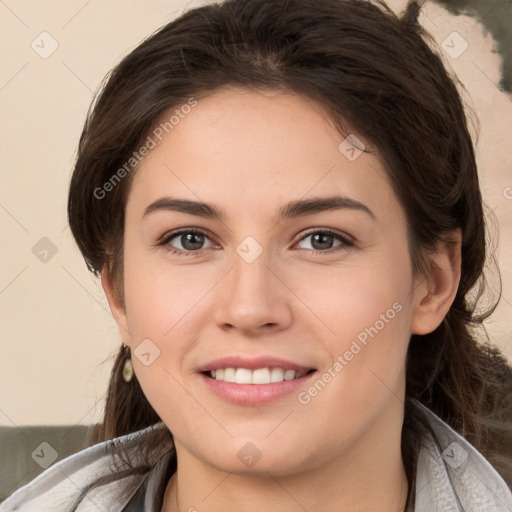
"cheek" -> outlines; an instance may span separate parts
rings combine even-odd
[[[134,251],[125,259],[125,287],[127,314],[132,335],[162,340],[173,337],[174,333],[187,329],[201,301],[215,285],[217,275],[205,266],[197,265],[176,265],[172,266],[165,262],[165,258],[140,254]]]
[[[300,279],[296,279],[296,293],[310,309],[310,313],[304,312],[303,318],[317,316],[317,330],[323,329],[325,339],[331,349],[330,353],[346,350],[352,341],[357,338],[364,342],[376,329],[382,338],[394,337],[396,332],[405,330],[408,325],[406,318],[410,314],[405,311],[410,301],[410,291],[412,280],[408,258],[388,257],[363,265],[346,265],[337,269],[324,267],[311,270]]]
[[[323,287],[320,274],[310,276],[298,294],[304,293],[306,303],[310,305],[318,320],[312,319],[309,325],[313,325],[318,338],[323,341],[324,349],[329,355],[321,383],[305,395],[305,402],[310,397],[318,401],[318,411],[330,411],[329,404],[337,404],[335,408],[361,412],[378,404],[390,391],[401,385],[399,381],[403,372],[410,335],[410,318],[412,314],[410,292],[412,277],[407,253],[390,255],[365,267],[346,268],[326,274]],[[324,394],[323,388],[330,388]]]
[[[398,286],[396,282],[381,278],[377,280],[363,280],[362,276],[353,282],[347,278],[342,282],[331,282],[330,292],[338,298],[335,302],[326,301],[323,307],[316,310],[319,317],[325,318],[334,335],[321,325],[316,329],[323,329],[326,333],[322,338],[325,352],[329,354],[329,359],[316,380],[298,396],[299,408],[295,417],[307,418],[307,429],[302,433],[322,432],[322,446],[328,446],[333,451],[342,451],[356,441],[365,432],[369,431],[387,405],[393,403],[399,404],[404,391],[404,374],[407,349],[410,336],[409,327],[410,305],[407,300],[406,287]],[[329,455],[321,448],[318,457]],[[334,293],[336,284],[343,292]]]

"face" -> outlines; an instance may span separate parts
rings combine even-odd
[[[282,475],[327,464],[365,442],[366,447],[389,430],[399,437],[402,419],[406,349],[415,324],[419,297],[426,294],[413,277],[406,233],[406,219],[376,152],[361,153],[334,128],[321,106],[297,95],[224,88],[201,100],[146,157],[134,177],[126,205],[124,256],[125,309],[115,312],[123,341],[131,347],[135,373],[150,403],[174,435],[179,454],[230,472],[269,471]]]

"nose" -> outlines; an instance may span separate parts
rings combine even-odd
[[[255,261],[248,263],[235,252],[232,269],[223,280],[222,289],[215,312],[215,319],[218,326],[224,330],[238,331],[246,335],[255,335],[277,331],[287,328],[292,320],[291,304],[290,300],[292,295],[276,268],[271,268],[271,263],[265,251]]]

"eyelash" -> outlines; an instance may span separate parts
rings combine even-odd
[[[339,232],[329,228],[324,228],[322,229],[316,229],[308,232],[301,237],[296,243],[300,242],[312,235],[319,234],[326,234],[331,235],[342,243],[341,245],[325,250],[306,250],[310,254],[329,254],[338,250],[342,250],[354,246],[354,242],[347,236]],[[206,249],[195,251],[183,251],[167,245],[171,240],[185,234],[201,234],[208,238],[208,234],[201,230],[197,229],[183,229],[166,235],[158,242],[157,246],[164,246],[165,250],[173,254],[180,256],[194,256],[201,255]]]

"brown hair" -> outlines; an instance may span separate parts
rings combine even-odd
[[[411,2],[401,17],[394,14],[383,2],[358,0],[229,0],[187,11],[140,44],[112,70],[90,110],[80,140],[77,159],[70,186],[68,211],[71,230],[90,270],[98,275],[106,264],[119,295],[123,299],[122,253],[125,203],[134,171],[128,173],[101,199],[96,192],[131,158],[164,113],[185,103],[192,97],[199,99],[228,84],[255,89],[278,89],[299,94],[323,104],[342,135],[344,121],[380,152],[392,185],[407,216],[411,259],[416,273],[424,271],[428,254],[448,231],[459,228],[463,231],[461,281],[451,309],[439,327],[427,336],[412,336],[408,353],[405,417],[402,433],[402,453],[412,496],[420,429],[411,400],[418,399],[464,436],[489,459],[508,482],[512,484],[511,460],[512,370],[503,356],[485,340],[481,322],[494,310],[496,303],[481,312],[476,309],[485,287],[486,240],[483,209],[473,146],[456,80],[446,70],[432,40],[418,24],[419,2]],[[161,421],[142,391],[135,377],[129,385],[121,379],[123,364],[128,354],[122,346],[114,363],[100,439],[112,439]],[[173,437],[167,429],[154,434],[155,444]]]

